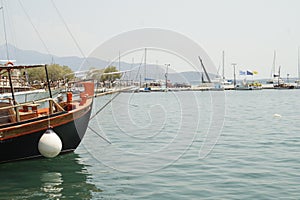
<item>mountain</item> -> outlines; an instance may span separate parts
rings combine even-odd
[[[96,58],[90,58],[86,59],[74,56],[62,57],[60,57],[53,55],[44,54],[36,51],[30,50],[22,50],[14,46],[9,44],[8,47],[9,56],[11,60],[16,60],[17,65],[18,64],[30,64],[55,63],[57,64],[69,66],[73,71],[76,71],[81,67],[88,69],[86,67],[96,66],[100,66],[100,68],[104,68],[107,64],[107,62]],[[7,53],[6,46],[1,44],[0,49],[0,60],[2,59],[3,60],[7,59]]]
[[[92,67],[102,69],[108,66],[109,62],[96,58],[82,58],[75,56],[61,57],[53,55],[44,54],[36,51],[30,50],[23,50],[9,44],[8,47],[9,56],[11,60],[16,60],[16,64],[31,64],[54,63],[68,66],[74,71],[85,69],[86,70]],[[168,79],[173,83],[186,83],[196,85],[200,83],[202,72],[191,71],[178,73],[170,69],[169,70],[168,75]],[[132,70],[126,73],[125,79],[138,80],[143,80],[145,77],[145,69],[143,64],[136,63],[134,64],[124,62],[120,62],[120,70],[123,71],[128,70]],[[165,68],[157,65],[153,65],[149,64],[146,69],[146,78],[151,79],[156,79],[165,80]],[[0,45],[0,60],[5,60],[7,56],[6,49],[6,45]],[[210,78],[215,77],[215,75],[210,74]],[[118,69],[118,62],[114,64]]]

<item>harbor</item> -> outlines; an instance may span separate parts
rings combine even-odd
[[[187,196],[196,199],[204,199],[209,197],[233,199],[237,196],[244,199],[261,198],[275,198],[295,197],[299,195],[298,176],[299,170],[299,127],[295,125],[299,122],[298,115],[299,105],[285,102],[297,102],[300,97],[298,90],[268,90],[261,92],[226,92],[226,98],[224,124],[219,140],[208,156],[201,159],[198,156],[205,141],[211,120],[207,117],[213,114],[210,92],[146,93],[122,93],[99,115],[90,122],[90,126],[99,133],[106,136],[112,144],[107,143],[89,129],[78,149],[73,153],[61,155],[53,159],[41,159],[11,163],[1,164],[0,170],[7,173],[0,173],[0,178],[7,184],[0,187],[0,193],[9,199],[18,198],[22,199],[62,197],[67,198],[73,198],[76,192],[76,198],[97,199],[155,199],[163,197],[167,199],[176,199]],[[95,99],[93,110],[103,106],[111,96]],[[184,110],[190,115],[179,116]],[[223,94],[215,91],[213,95]],[[274,116],[275,112],[281,116]],[[156,153],[159,148],[161,153]],[[172,193],[168,191],[175,189]],[[171,161],[177,159],[175,163]]]
[[[72,199],[95,200],[103,199],[172,200],[192,199],[208,200],[223,199],[227,200],[244,199],[270,200],[277,199],[299,199],[300,195],[300,106],[299,102],[300,96],[300,1],[218,0],[179,1],[163,0],[142,1],[134,0],[114,1],[52,0],[48,1],[24,0],[0,0],[0,181],[0,200],[40,199],[55,200]]]

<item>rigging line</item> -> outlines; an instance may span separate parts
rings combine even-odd
[[[6,30],[11,31],[11,33],[8,33],[8,37],[9,35],[13,36],[11,37],[11,41],[10,42],[8,38],[8,45],[10,44],[14,44],[16,46],[17,43],[15,39],[16,37],[14,36],[16,36],[14,27],[14,22],[13,15],[6,15],[6,21],[5,19],[6,25]],[[10,59],[13,57],[10,55],[15,55],[15,56],[17,55],[16,50],[16,48],[12,48],[11,50],[10,48],[10,54],[9,52],[10,58]],[[5,8],[6,6],[7,13],[9,13],[9,9],[10,7],[8,1],[5,2]]]
[[[138,77],[139,73],[140,73],[140,69],[143,63],[144,58],[144,54],[141,59],[140,65],[139,65],[137,73],[135,78],[137,81]]]
[[[53,0],[51,0],[52,4],[56,11],[58,15],[62,21],[64,25],[72,39],[78,49],[83,57],[86,61],[86,62],[90,64],[87,59],[85,55],[79,45],[79,44],[72,33],[64,19],[60,12],[55,4]]]
[[[4,28],[3,26],[4,31],[5,41],[6,47],[7,59],[9,62],[9,56],[8,45],[7,34],[5,21],[4,8],[3,0],[1,0],[1,5],[0,9],[2,10],[3,24]]]
[[[110,144],[112,144],[109,140],[97,133],[94,129],[89,126],[87,127],[94,133],[105,141]]]
[[[10,21],[8,21],[10,25],[10,27],[9,27],[11,31],[12,39],[11,43],[16,47],[18,47],[17,43],[18,45],[18,43],[16,39],[17,37],[16,31],[15,26],[16,28],[15,21],[16,21],[14,17],[14,15],[10,15],[12,16],[7,16],[11,18]],[[13,49],[13,56],[14,54],[17,60],[18,57],[17,48],[13,48],[12,51]]]
[[[119,92],[113,97],[104,105],[91,117],[90,116],[90,120],[91,120],[96,116],[110,103],[121,93]]]
[[[15,21],[15,16],[13,15],[9,15],[7,16],[8,18],[7,22],[9,22],[8,25],[9,25],[9,29],[11,32],[11,40],[10,44],[11,42],[15,47],[19,46],[17,44],[17,39],[16,41],[17,36],[16,32],[17,32],[15,28],[16,27],[15,23],[16,19]],[[17,53],[17,49],[15,48],[11,49],[13,50],[13,55],[15,55],[16,59],[18,55]],[[9,5],[7,5],[7,8],[9,8]],[[8,11],[7,11],[8,13],[10,12]]]
[[[21,2],[21,0],[18,0],[19,3],[22,9],[30,23],[38,37],[42,43],[44,47],[48,54],[48,57],[49,55],[51,59],[52,58],[51,54],[46,44],[39,33],[37,29],[34,25],[32,20],[31,19],[24,6]]]

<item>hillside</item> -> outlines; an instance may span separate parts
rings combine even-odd
[[[97,58],[90,58],[86,59],[75,56],[61,57],[53,55],[44,54],[37,51],[29,50],[23,50],[15,47],[11,45],[8,45],[8,49],[11,60],[16,60],[16,64],[31,64],[54,63],[69,66],[73,71],[77,71],[83,69],[88,69],[92,67],[101,69],[106,67],[108,64],[108,62]],[[176,73],[175,71],[169,70],[168,79],[173,83],[187,83],[195,85],[200,83],[201,77],[201,72],[192,71]],[[133,79],[135,80],[144,79],[145,70],[143,64],[133,64],[124,62],[120,62],[121,70],[134,70],[131,72],[127,73],[127,79]],[[155,65],[147,65],[146,74],[146,78],[155,79],[160,79],[165,80],[165,69],[159,66]],[[6,60],[6,50],[5,45],[0,45],[0,60]],[[214,77],[214,74],[209,76]]]

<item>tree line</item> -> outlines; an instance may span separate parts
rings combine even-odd
[[[53,81],[68,80],[73,80],[75,77],[75,75],[71,68],[67,66],[62,66],[58,64],[52,64],[47,66],[48,76],[49,76],[49,80]],[[110,66],[104,69],[98,70],[95,68],[91,68],[88,74],[87,73],[87,78],[90,78],[98,81],[99,82],[104,82],[108,81],[112,83],[113,82],[117,79],[121,79],[121,74],[118,73],[114,74],[109,74],[113,72],[118,72],[118,71],[115,66]],[[45,68],[30,68],[23,72],[23,74],[27,76],[28,82],[35,82],[33,81],[45,82],[46,80]]]
[[[48,76],[49,76],[49,80],[54,81],[65,80],[66,78],[69,79],[74,79],[75,76],[72,70],[72,69],[67,66],[62,66],[58,64],[52,64],[47,66]],[[31,68],[27,69],[22,73],[24,74],[28,77],[28,81],[31,82],[38,81],[42,82],[46,81],[46,76],[45,69],[43,68]]]

